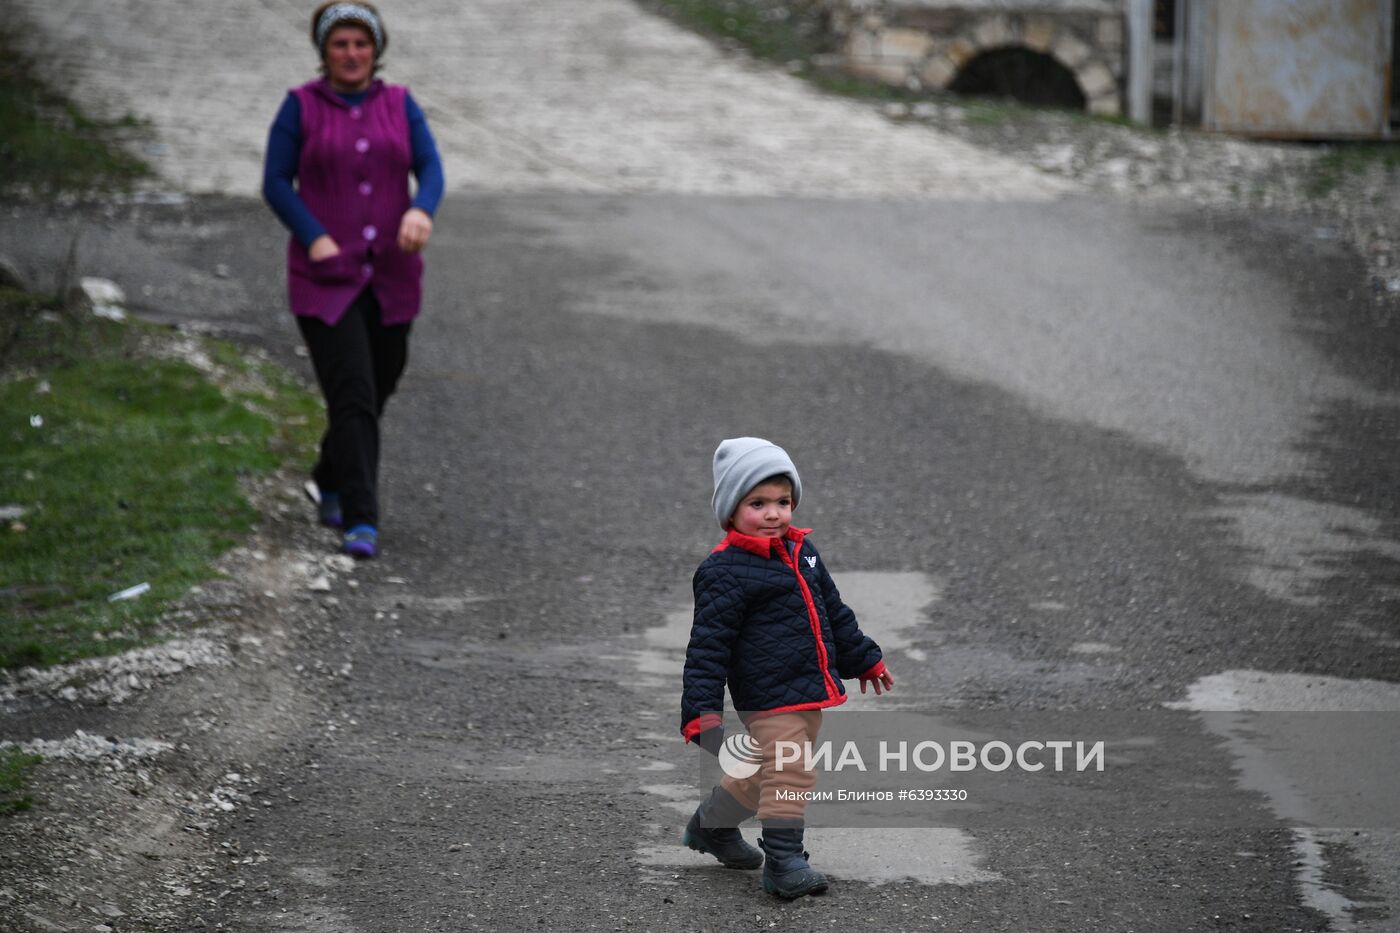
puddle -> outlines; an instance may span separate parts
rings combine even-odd
[[[1075,654],[1100,655],[1121,653],[1121,649],[1111,644],[1100,642],[1079,642],[1070,646],[1070,652]]]
[[[654,784],[644,785],[639,789],[643,792],[662,799],[666,808],[688,818],[700,801],[703,792],[692,784],[671,783],[673,784]]]
[[[829,875],[834,882],[847,881],[881,884],[911,882],[930,885],[943,884],[963,885],[1003,880],[999,874],[981,868],[971,838],[960,830],[944,828],[863,830],[859,829],[813,828],[806,831],[805,840],[814,867]],[[638,849],[638,860],[644,866],[663,869],[706,869],[718,866],[713,857],[686,848],[678,840],[672,845],[652,845]],[[745,825],[745,838],[755,845],[759,828]]]
[[[1400,755],[1390,717],[1303,715],[1296,714],[1381,713],[1400,712],[1400,685],[1372,680],[1354,680],[1314,675],[1236,670],[1205,677],[1190,686],[1185,700],[1167,706],[1201,712],[1204,727],[1223,738],[1235,759],[1238,785],[1263,794],[1279,818],[1294,825],[1295,878],[1305,904],[1329,917],[1333,929],[1355,929],[1354,912],[1373,903],[1350,900],[1328,882],[1327,844],[1345,846],[1366,870],[1367,889],[1382,899],[1392,912],[1400,910],[1400,830],[1393,818],[1400,807],[1394,776],[1400,768]],[[1379,821],[1387,828],[1359,829]],[[1366,734],[1379,726],[1379,734],[1373,739]]]
[[[856,611],[862,630],[877,641],[888,657],[899,653],[917,662],[928,660],[925,652],[913,646],[920,628],[930,624],[925,609],[941,599],[941,587],[928,575],[912,572],[843,572],[835,575],[843,600]]]
[[[1167,704],[1171,708],[1195,711],[1360,712],[1400,712],[1400,685],[1381,681],[1288,673],[1274,673],[1246,670],[1233,670],[1201,678],[1189,687],[1185,701]]]
[[[1400,543],[1381,536],[1379,521],[1363,511],[1329,503],[1323,503],[1277,494],[1227,496],[1211,516],[1231,519],[1252,559],[1244,580],[1270,596],[1309,606],[1320,604],[1317,588],[1350,564],[1355,555],[1371,552],[1400,563]]]

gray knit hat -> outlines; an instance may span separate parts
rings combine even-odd
[[[730,529],[730,519],[743,497],[762,481],[777,475],[785,475],[791,480],[793,507],[796,508],[801,496],[801,480],[792,460],[783,449],[766,440],[752,437],[741,437],[722,441],[716,450],[713,461],[714,489],[712,506],[721,529]]]

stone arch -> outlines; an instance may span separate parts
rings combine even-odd
[[[1050,107],[1082,111],[1087,109],[1088,100],[1074,74],[1051,55],[1034,51],[1023,45],[1008,45],[981,52],[964,64],[947,85],[948,89],[958,94],[1010,98],[1031,106]]]
[[[1121,63],[1123,39],[1121,17],[1080,13],[1013,12],[971,13],[963,8],[951,13],[923,0],[916,9],[904,7],[899,0],[886,0],[880,12],[849,18],[845,25],[844,57],[849,71],[891,84],[933,90],[948,90],[960,73],[979,56],[1015,48],[1051,59],[1072,75],[1084,98],[1087,111],[1101,115],[1120,115],[1123,111],[1118,69],[1109,62]]]
[[[1051,60],[1072,76],[1085,102],[1084,106],[1089,112],[1104,115],[1122,114],[1122,102],[1117,77],[1095,48],[1083,39],[1065,22],[1048,15],[1013,15],[997,14],[980,18],[946,41],[932,40],[915,76],[923,87],[948,91],[976,60],[1015,49]]]

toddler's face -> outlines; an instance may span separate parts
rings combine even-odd
[[[791,485],[786,479],[768,481],[760,484],[746,494],[731,517],[732,526],[742,534],[757,537],[769,537],[780,538],[785,535],[791,523],[793,504]]]

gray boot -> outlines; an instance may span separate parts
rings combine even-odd
[[[764,824],[760,841],[765,857],[762,879],[765,892],[789,899],[823,893],[828,887],[827,879],[808,864],[808,856],[803,847],[804,830],[800,827],[776,827]]]
[[[699,806],[689,821],[683,835],[683,843],[692,849],[714,855],[726,868],[754,869],[763,864],[764,857],[762,852],[745,842],[737,827],[744,820],[755,815],[754,811],[747,809],[720,786],[716,786],[709,797]]]

